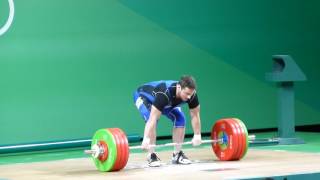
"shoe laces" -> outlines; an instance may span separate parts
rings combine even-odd
[[[181,156],[183,159],[188,159],[184,153],[183,151],[178,151],[180,152],[176,154],[178,160]]]
[[[151,153],[150,157],[151,161],[156,161],[160,160],[156,154],[155,153]]]

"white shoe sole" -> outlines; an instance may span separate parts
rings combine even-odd
[[[191,162],[183,163],[179,162],[181,163],[178,163],[174,161],[174,162],[171,163],[173,164],[182,165],[186,165],[193,164]]]
[[[172,164],[178,164],[187,165],[193,163],[188,159],[184,162],[178,161],[178,163],[176,159],[172,159]]]
[[[161,162],[155,162],[147,164],[150,166],[148,167],[160,167],[161,166]]]

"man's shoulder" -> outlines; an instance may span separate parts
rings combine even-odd
[[[152,81],[144,84],[149,84],[149,85],[153,84],[154,85],[161,84],[165,83],[163,84],[171,84],[179,82],[175,80],[158,80],[156,81]]]
[[[155,81],[149,82],[144,84],[143,86],[149,86],[156,87],[167,88],[177,83],[179,81],[169,80],[158,80],[160,81]]]

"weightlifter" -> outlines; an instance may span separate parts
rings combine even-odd
[[[156,124],[162,114],[171,120],[173,124],[172,137],[173,142],[178,144],[183,143],[185,134],[185,124],[186,122],[184,113],[181,109],[181,105],[188,103],[190,113],[192,126],[194,134],[192,141],[193,146],[197,146],[201,144],[201,133],[200,110],[200,106],[196,90],[196,82],[192,76],[182,76],[179,81],[168,80],[156,81],[144,84],[137,89],[134,93],[134,102],[145,122],[144,136],[142,144],[142,148],[148,151],[147,160],[150,167],[154,167],[161,166],[161,162],[156,153],[154,148],[150,145],[156,144]],[[175,145],[172,158],[172,164],[190,164],[191,162],[183,152],[181,145]]]

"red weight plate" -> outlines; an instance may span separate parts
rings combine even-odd
[[[232,159],[235,153],[235,151],[237,151],[236,147],[238,146],[238,141],[237,130],[235,126],[231,123],[225,120],[226,119],[221,119],[216,122],[213,127],[211,133],[211,138],[214,139],[220,139],[224,137],[225,135],[227,138],[227,142],[222,143],[218,142],[219,143],[213,143],[212,146],[214,152],[218,158],[218,159],[222,160],[227,161]]]
[[[233,119],[227,118],[223,120],[227,121],[231,125],[235,132],[235,135],[233,135],[237,138],[235,138],[237,141],[237,146],[234,146],[234,148],[235,150],[233,155],[231,159],[229,160],[235,160],[237,157],[239,153],[239,146],[241,145],[239,135],[239,129],[237,125],[235,123]]]
[[[109,151],[108,153],[108,147],[106,143],[104,142],[106,141],[100,140],[98,143],[100,147],[104,149],[103,155],[102,153],[98,158],[101,162],[105,162],[103,161],[107,160],[108,156]]]
[[[241,153],[239,157],[239,159],[242,159],[244,156],[246,152],[246,150],[248,146],[247,136],[247,132],[246,128],[244,124],[240,119],[234,118],[232,118],[236,121],[237,121],[241,129],[241,131],[243,138],[243,144],[244,142],[243,147]]]
[[[245,137],[243,136],[242,129],[239,123],[235,119],[231,118],[228,120],[232,121],[235,126],[236,126],[237,130],[238,139],[239,139],[238,143],[237,152],[233,158],[233,160],[239,160],[241,155],[243,151],[244,145],[244,139]]]
[[[127,136],[125,134],[120,128],[112,128],[111,130],[115,137],[116,137],[117,141],[117,146],[119,150],[119,155],[117,160],[113,168],[112,167],[112,171],[117,171],[123,169],[126,165],[128,161],[129,155],[129,148]]]
[[[125,165],[125,163],[123,162],[127,161],[126,158],[127,158],[125,142],[126,141],[126,137],[124,138],[121,133],[119,129],[120,128],[113,128],[113,131],[116,135],[118,139],[118,144],[120,149],[121,155],[119,159],[118,165],[113,168],[114,172],[115,171],[121,170]]]
[[[112,134],[115,140],[117,148],[117,157],[115,162],[111,170],[112,171],[118,171],[121,164],[122,158],[123,158],[122,155],[123,154],[122,151],[121,139],[120,139],[118,134],[115,129],[116,128],[108,128],[108,129]]]
[[[121,136],[122,136],[124,152],[123,150],[124,153],[123,156],[124,157],[121,165],[121,169],[125,167],[128,161],[129,157],[129,146],[127,137],[125,133],[119,128],[118,129],[118,130]]]

